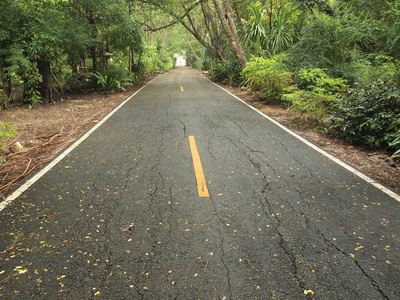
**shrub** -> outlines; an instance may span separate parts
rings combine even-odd
[[[356,75],[357,62],[362,51],[366,46],[373,42],[375,36],[370,32],[373,26],[368,18],[363,18],[355,16],[346,6],[341,6],[339,10],[335,10],[333,16],[328,15],[321,12],[315,12],[315,19],[307,26],[303,28],[299,41],[290,50],[288,61],[294,70],[299,67],[306,68],[326,68],[326,73],[332,77],[340,77],[345,78],[351,81]]]
[[[99,72],[95,72],[93,75],[97,78],[97,84],[101,86],[105,92],[110,92],[113,90],[121,90],[125,91],[124,85],[125,86],[132,85],[129,81],[131,80],[127,79],[121,78],[120,77],[119,75],[103,75]]]
[[[256,92],[262,92],[263,96],[267,102],[278,102],[282,100],[282,96],[292,85],[292,74],[286,70],[282,61],[285,58],[283,54],[278,56],[275,56],[269,59],[265,59],[260,57],[253,57],[248,63],[242,72],[244,78],[251,91]]]
[[[332,132],[350,142],[366,145],[372,148],[386,148],[394,150],[398,150],[400,145],[397,143],[399,138],[400,124],[399,120],[400,116],[400,89],[396,84],[379,81],[369,87],[348,89],[342,92],[339,98],[342,102],[338,106],[338,113],[334,115],[330,118]]]
[[[332,78],[327,75],[323,69],[315,68],[311,68],[307,69],[301,69],[297,74],[294,81],[297,85],[298,89],[292,93],[283,95],[283,99],[289,102],[290,110],[299,111],[303,114],[311,115],[315,118],[317,122],[321,124],[334,107],[336,102],[336,94],[342,89],[347,87],[344,80],[340,78]]]
[[[219,82],[235,86],[241,84],[243,80],[241,73],[242,69],[240,65],[234,57],[231,57],[231,59],[227,61],[221,62],[215,65],[209,72],[213,81]]]
[[[393,140],[389,143],[389,145],[392,149],[396,151],[393,155],[393,157],[400,157],[400,129],[398,131],[393,133],[392,136]],[[400,119],[400,115],[399,115],[397,120],[393,122],[392,127],[391,125],[390,129],[395,128],[400,128]]]
[[[373,84],[379,80],[386,81],[395,81],[397,80],[396,76],[400,73],[399,72],[396,66],[396,61],[393,61],[392,57],[381,54],[368,55],[366,60],[359,64],[360,72],[359,76],[357,76],[355,80],[359,85],[367,87]]]

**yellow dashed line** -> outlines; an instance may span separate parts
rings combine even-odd
[[[194,136],[188,136],[191,153],[192,155],[194,168],[198,191],[199,197],[209,197],[209,194],[201,162],[197,147]]]

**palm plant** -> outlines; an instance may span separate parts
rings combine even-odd
[[[246,44],[248,48],[253,48],[258,56],[262,49],[262,47],[267,37],[266,31],[263,25],[263,16],[262,12],[259,7],[255,5],[251,5],[251,11],[252,15],[251,18],[251,22],[245,24],[242,30],[242,37]]]
[[[293,43],[293,39],[291,33],[291,29],[289,25],[289,20],[291,13],[287,9],[283,9],[280,13],[275,12],[275,23],[266,42],[270,49],[273,54],[274,55],[278,54],[289,48],[289,46]]]

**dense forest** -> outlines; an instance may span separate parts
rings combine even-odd
[[[123,89],[128,85],[135,84],[156,71],[167,71],[175,66],[177,57],[185,57],[187,65],[208,71],[213,80],[232,85],[240,85],[260,94],[267,103],[280,104],[300,112],[315,124],[315,129],[325,131],[350,142],[373,148],[387,149],[396,155],[400,153],[400,0],[390,0],[172,0],[2,0],[0,6],[0,52],[1,110],[22,104],[32,107],[57,101],[62,94],[96,90],[106,92]],[[7,125],[0,123],[3,129]]]

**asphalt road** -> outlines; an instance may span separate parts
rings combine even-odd
[[[8,299],[228,299],[400,299],[400,203],[307,145],[202,77],[198,72],[188,68],[180,68],[158,77],[131,99],[78,146],[20,196],[0,212],[0,296]]]

